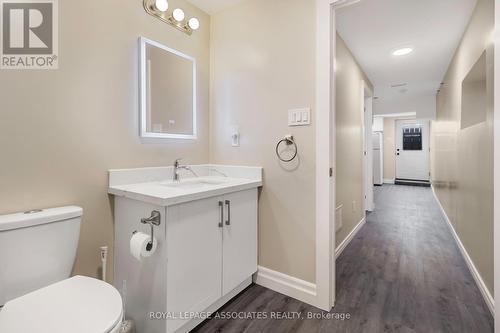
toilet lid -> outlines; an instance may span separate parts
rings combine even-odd
[[[10,301],[0,311],[0,333],[24,333],[28,332],[47,333],[108,333],[118,325],[122,317],[122,302],[120,294],[114,287],[100,280],[81,276],[71,278],[51,285]]]

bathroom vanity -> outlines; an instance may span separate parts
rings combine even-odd
[[[205,319],[209,315],[249,285],[252,280],[252,274],[257,271],[257,239],[258,189],[262,184],[262,168],[209,165],[200,165],[177,171],[180,179],[173,181],[174,168],[170,167],[117,170],[109,170],[109,193],[114,195],[115,230],[114,279],[116,288],[122,292],[127,318],[135,321],[138,332],[158,333],[188,332]],[[130,240],[134,232],[150,233],[150,225],[141,223],[141,219],[150,217],[153,211],[160,211],[160,224],[153,227],[157,246],[156,251],[149,257],[138,260],[130,254]]]

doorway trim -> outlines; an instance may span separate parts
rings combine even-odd
[[[316,175],[315,179],[316,195],[316,216],[315,220],[316,228],[316,304],[318,308],[328,311],[335,305],[335,216],[335,144],[333,138],[335,138],[335,81],[334,72],[335,38],[336,34],[334,4],[337,0],[316,0],[316,111]]]
[[[358,2],[360,0],[316,0],[316,96],[316,174],[315,178],[316,196],[316,259],[316,307],[328,311],[335,305],[335,202],[336,198],[335,187],[336,163],[335,128],[336,124],[335,115],[335,68],[336,38],[335,13],[336,9]]]
[[[494,143],[494,230],[494,299],[498,302],[500,299],[500,217],[500,6],[497,2],[495,5],[495,29],[492,36],[494,45],[494,117],[493,121]],[[500,333],[500,306],[495,306],[495,332]]]
[[[373,144],[372,135],[373,113],[373,92],[363,79],[361,83],[362,98],[361,103],[362,106],[361,113],[363,128],[363,148],[364,152],[363,157],[363,190],[365,198],[363,204],[365,218],[366,216],[366,211],[373,211],[374,207],[373,180]]]

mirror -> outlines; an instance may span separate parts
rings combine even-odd
[[[197,139],[196,120],[196,62],[194,58],[156,42],[145,38],[140,38],[140,136],[146,138],[187,139]]]

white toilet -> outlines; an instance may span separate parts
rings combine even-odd
[[[79,237],[82,212],[80,207],[69,206],[44,210],[0,216],[0,306],[5,305],[0,310],[0,333],[25,333],[29,332],[46,333],[114,333],[119,332],[123,315],[121,296],[114,287],[102,281],[92,278],[80,276],[69,278],[74,262]]]

